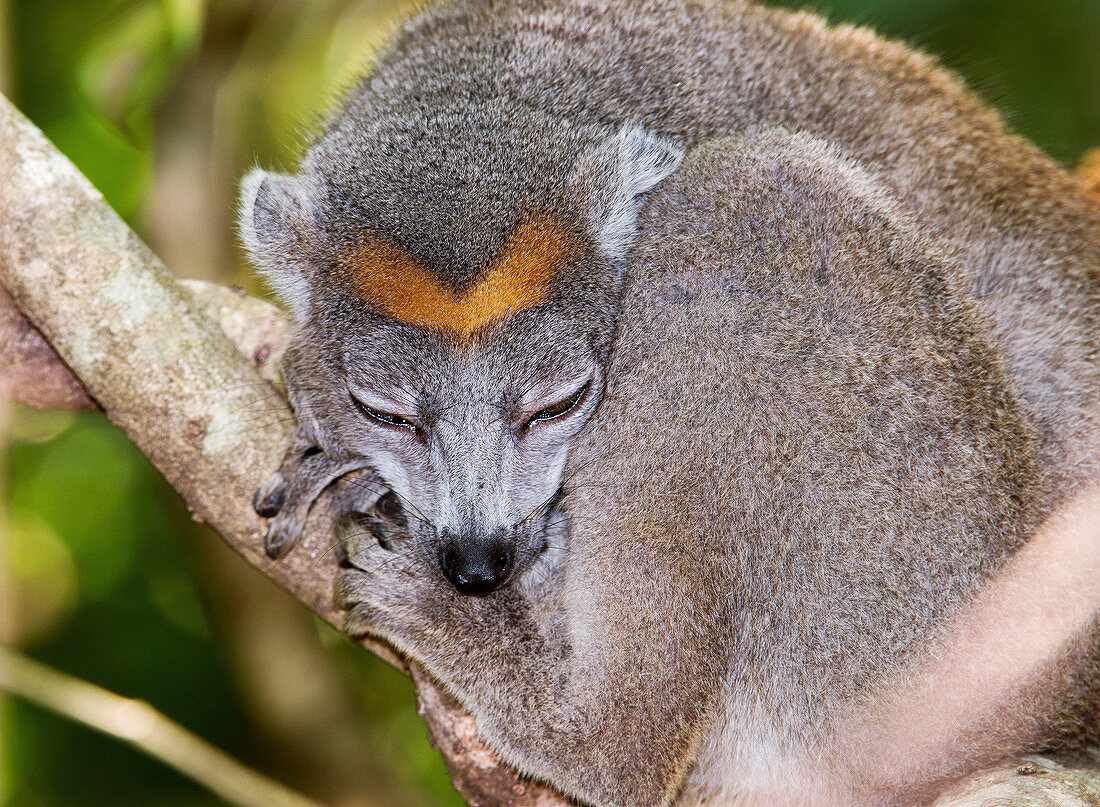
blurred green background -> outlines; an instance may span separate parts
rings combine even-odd
[[[188,516],[180,501],[122,435],[101,418],[0,406],[0,638],[40,660],[122,694],[147,700],[171,717],[252,765],[326,802],[341,805],[458,805],[438,756],[428,745],[407,681],[368,654],[350,646],[248,568]],[[381,0],[0,0],[0,87],[67,153],[177,274],[255,287],[234,239],[235,181],[252,165],[292,168],[311,128],[365,64],[410,3]],[[824,0],[808,4],[836,20],[863,23],[937,53],[1005,114],[1013,127],[1070,165],[1100,141],[1100,0]],[[21,702],[0,697],[0,805],[216,805],[219,800],[166,768],[115,742]]]

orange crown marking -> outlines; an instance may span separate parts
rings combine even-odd
[[[460,295],[439,281],[404,251],[383,242],[373,241],[346,265],[353,281],[365,299],[396,320],[427,329],[451,331],[465,338],[510,315],[532,308],[545,300],[552,282],[561,267],[578,249],[576,241],[568,231],[547,217],[535,216],[527,219],[518,227],[501,256],[477,282]]]

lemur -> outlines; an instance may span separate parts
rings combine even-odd
[[[299,429],[280,471],[256,493],[256,510],[272,519],[265,547],[276,558],[295,545],[312,502],[337,479],[361,471],[333,500],[370,527],[345,531],[338,596],[351,634],[379,637],[419,664],[469,710],[486,742],[511,764],[586,805],[926,805],[954,776],[1035,750],[1075,748],[1097,737],[1098,593],[1088,572],[1100,566],[1100,547],[1060,542],[1037,526],[1100,476],[1100,207],[1081,182],[1018,137],[933,59],[854,27],[829,28],[817,17],[716,0],[445,0],[407,22],[288,176],[254,170],[243,183],[240,229],[253,261],[290,306],[297,328],[284,365]],[[1026,620],[1051,612],[1061,620],[1039,643]],[[1035,571],[1064,584],[1052,606]]]

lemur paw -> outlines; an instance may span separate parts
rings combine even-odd
[[[361,459],[330,455],[323,450],[300,428],[296,433],[278,471],[266,480],[253,496],[253,508],[260,517],[272,519],[264,539],[265,550],[269,557],[277,559],[287,554],[299,540],[312,505],[323,491],[336,479],[365,465]],[[380,496],[385,490],[381,483],[372,483]]]
[[[407,653],[411,638],[425,621],[421,612],[425,606],[438,601],[439,589],[445,585],[418,554],[395,496],[390,492],[373,500],[361,498],[336,519],[336,540],[344,570],[338,575],[334,595],[335,605],[347,611],[344,631],[354,638],[370,635],[389,641]],[[354,480],[345,480],[335,496],[347,502],[354,497]]]
[[[374,499],[355,496],[354,478],[342,481],[334,496],[347,508],[334,524],[343,570],[337,578],[333,595],[335,604],[349,613],[344,619],[344,632],[354,639],[370,635],[393,644],[398,650],[417,658],[427,642],[438,642],[442,637],[429,635],[451,621],[450,605],[460,597],[453,593],[436,568],[438,564],[423,553],[422,545],[410,536],[405,514],[393,492]]]
[[[347,612],[343,631],[354,639],[369,636],[384,640],[404,654],[432,669],[440,654],[462,637],[476,642],[498,634],[503,624],[513,624],[520,615],[557,613],[553,604],[561,590],[568,539],[568,524],[565,515],[557,511],[542,554],[512,582],[485,597],[460,594],[442,573],[435,549],[410,533],[407,515],[395,493],[389,490],[381,496],[362,490],[355,476],[338,482],[332,502],[339,507],[335,530],[342,571],[337,578],[334,594],[335,605]]]

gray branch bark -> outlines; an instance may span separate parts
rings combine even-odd
[[[276,308],[238,292],[204,283],[178,283],[145,244],[119,219],[90,184],[6,99],[0,99],[0,288],[0,397],[53,408],[99,408],[133,440],[185,499],[195,518],[212,526],[253,567],[275,581],[324,620],[339,628],[342,616],[330,599],[336,568],[331,545],[331,523],[319,512],[298,549],[282,561],[271,561],[262,550],[263,523],[249,507],[251,492],[276,468],[293,428],[293,416],[281,391],[278,358],[285,343],[287,320]],[[475,806],[566,807],[569,802],[503,766],[477,736],[475,723],[448,694],[380,642],[363,642],[367,648],[415,678],[421,712],[460,792]],[[993,803],[1074,807],[1100,804],[1100,779],[1091,768],[1063,769],[1038,761],[1032,769],[1006,768],[969,780],[940,803],[945,807],[976,807]]]

